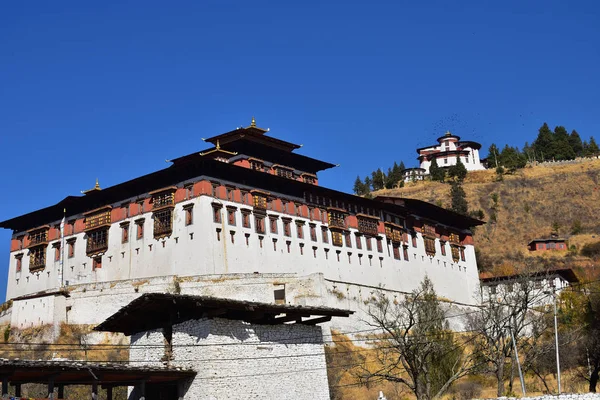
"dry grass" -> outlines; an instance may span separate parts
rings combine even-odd
[[[530,167],[519,170],[514,175],[505,175],[503,181],[497,181],[495,172],[490,170],[469,173],[463,186],[466,194],[470,210],[480,209],[484,212],[486,224],[475,230],[475,243],[485,261],[483,267],[489,268],[505,263],[513,265],[526,258],[540,255],[528,252],[527,243],[532,239],[549,236],[554,225],[558,224],[560,236],[570,236],[573,226],[578,220],[583,232],[570,238],[570,244],[580,249],[583,244],[600,240],[600,227],[597,221],[600,210],[600,159],[584,163],[556,166]],[[397,189],[378,191],[375,195],[382,194],[424,200],[445,207],[450,207],[449,185],[435,182],[421,182]],[[544,258],[559,261],[568,257],[570,252],[554,252],[545,254]]]

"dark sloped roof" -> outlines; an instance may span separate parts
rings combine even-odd
[[[282,324],[288,322],[311,324],[325,322],[334,316],[341,317],[348,317],[354,311],[324,307],[301,306],[255,302],[205,296],[184,295],[161,293],[149,293],[141,296],[122,308],[94,329],[98,331],[120,332],[129,335],[139,332],[160,328],[193,319],[209,318],[214,317],[246,321],[256,324]],[[310,319],[311,316],[322,317]],[[310,318],[305,321],[301,318]],[[281,313],[286,315],[278,317]]]
[[[232,152],[236,152],[240,155],[244,155],[260,159],[277,164],[289,166],[299,170],[315,174],[320,171],[334,167],[334,164],[291,152],[272,147],[264,144],[249,140],[245,137],[235,141],[225,144],[220,143],[220,148]],[[171,160],[175,164],[191,161],[202,156],[197,152]]]
[[[488,273],[482,273],[479,278],[482,283],[491,283],[503,281],[514,280],[521,278],[544,278],[549,276],[558,275],[570,283],[580,282],[574,271],[570,268],[563,268],[561,269],[555,269],[523,273],[516,273],[504,275],[492,275]]]
[[[239,140],[241,138],[246,138],[250,140],[265,144],[290,152],[301,147],[300,145],[278,139],[265,134],[267,131],[261,128],[249,126],[251,127],[240,128],[218,135],[212,137],[204,140],[210,143],[217,144],[217,140],[222,145]]]
[[[402,208],[424,218],[436,221],[448,226],[453,226],[463,230],[474,226],[484,225],[483,221],[477,219],[462,215],[427,202],[415,199],[405,198],[390,196],[378,196],[373,199],[385,203],[390,203]]]
[[[543,243],[551,242],[566,242],[567,240],[567,238],[557,237],[550,237],[548,238],[540,238],[531,240],[528,244],[529,245],[530,245],[533,243],[545,242]]]
[[[47,383],[50,376],[52,376],[55,384],[67,384],[90,385],[95,382],[99,385],[131,386],[143,379],[149,383],[158,383],[175,382],[179,380],[196,376],[194,371],[180,368],[133,365],[125,363],[111,363],[101,364],[70,360],[16,360],[0,359],[0,374],[13,383]]]
[[[199,156],[188,162],[175,164],[169,167],[111,187],[82,196],[70,196],[54,205],[1,222],[0,227],[17,231],[21,231],[62,219],[64,209],[66,209],[67,217],[79,214],[112,204],[184,181],[204,176],[220,180],[232,181],[245,186],[303,199],[305,192],[318,196],[330,197],[353,203],[359,206],[378,208],[400,215],[414,214],[462,229],[483,224],[481,221],[461,215],[426,202],[410,199],[404,199],[387,196],[379,196],[373,200],[326,188],[230,164]],[[383,201],[387,199],[393,199],[396,201]]]

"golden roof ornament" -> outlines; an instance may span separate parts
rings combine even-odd
[[[254,116],[252,116],[251,125],[249,126],[253,127],[256,127],[256,121]]]
[[[451,132],[448,130],[445,135],[448,136],[452,136]]]
[[[87,194],[93,192],[102,190],[99,184],[98,178],[96,178],[95,186],[91,189],[85,190],[80,192],[83,194]]]

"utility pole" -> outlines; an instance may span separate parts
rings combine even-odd
[[[557,318],[557,296],[553,287],[554,319],[555,340],[556,358],[557,375],[558,387],[558,394],[561,394],[561,380],[560,367],[559,352],[558,341]]]
[[[523,396],[526,396],[526,392],[525,385],[518,353],[517,346],[513,333],[512,328],[509,326],[508,328],[510,333],[514,348],[516,361],[518,366],[518,369],[520,380]]]
[[[561,381],[560,364],[559,353],[558,336],[558,332],[557,325],[558,327],[557,316],[557,298],[554,284],[552,287],[552,292],[548,291],[543,292],[552,296],[553,298],[554,322],[555,343],[556,359],[557,378],[558,390],[558,394],[561,394]]]

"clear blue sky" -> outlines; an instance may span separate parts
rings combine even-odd
[[[584,139],[600,135],[600,2],[594,1],[342,1],[194,1],[16,2],[1,4],[0,18],[0,221],[43,207],[92,187],[96,178],[106,187],[168,166],[164,160],[204,148],[202,139],[249,123],[252,115],[276,137],[304,144],[301,153],[342,165],[321,174],[322,185],[350,192],[355,177],[404,159],[407,166],[416,166],[416,148],[428,145],[447,130],[483,144],[485,150],[490,143],[519,145],[533,140],[542,122],[577,129]],[[5,287],[10,231],[0,231],[0,297]]]

